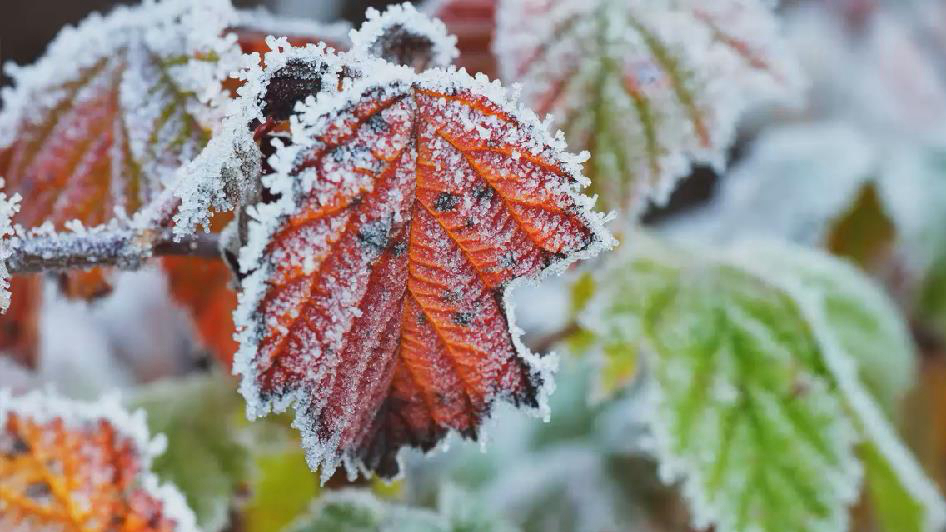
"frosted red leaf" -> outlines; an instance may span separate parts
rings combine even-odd
[[[549,135],[533,114],[511,101],[502,86],[455,70],[420,73],[367,58],[357,69],[372,76],[354,82],[344,91],[310,100],[293,120],[292,146],[281,147],[269,161],[276,172],[263,179],[277,201],[256,206],[248,244],[241,250],[240,263],[245,277],[236,319],[242,345],[233,367],[244,376],[241,388],[253,416],[294,406],[311,467],[321,466],[324,480],[343,462],[350,476],[361,470],[391,476],[398,472],[397,453],[405,445],[429,450],[451,430],[474,440],[497,399],[534,408],[541,406],[553,363],[528,351],[520,342],[505,294],[520,278],[533,280],[578,258],[592,255],[611,240],[579,188],[587,182],[580,172],[580,158],[565,153],[562,138]]]
[[[161,486],[148,470],[152,457],[161,450],[162,440],[149,440],[142,414],[128,415],[113,401],[91,404],[76,403],[37,394],[17,398],[0,391],[0,530],[40,530],[54,532],[189,532],[195,531],[194,516],[187,508],[182,495],[169,485]]]

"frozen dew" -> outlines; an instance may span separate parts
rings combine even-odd
[[[10,274],[7,267],[7,260],[11,257],[15,236],[15,232],[12,219],[19,210],[21,198],[17,193],[10,197],[4,192],[0,191],[0,314],[9,308],[11,298],[10,289]],[[4,180],[0,177],[0,190],[2,190]]]

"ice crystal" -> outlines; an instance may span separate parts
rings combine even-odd
[[[10,304],[10,276],[7,266],[7,262],[12,253],[12,239],[16,236],[12,220],[14,216],[19,210],[20,195],[16,194],[10,197],[4,192],[0,192],[0,313],[6,312]],[[2,177],[0,180],[0,191],[4,185]]]

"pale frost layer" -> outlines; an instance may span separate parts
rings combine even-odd
[[[0,389],[0,433],[4,430],[8,416],[12,414],[38,424],[61,421],[67,429],[79,431],[94,429],[97,424],[104,422],[114,429],[119,438],[127,439],[134,447],[139,469],[136,485],[160,503],[162,514],[174,522],[176,532],[198,532],[195,516],[188,506],[184,497],[173,485],[161,482],[150,470],[154,458],[163,453],[166,447],[166,439],[161,435],[150,437],[143,409],[130,413],[123,407],[117,395],[108,395],[94,402],[85,402],[68,399],[49,392],[34,391],[27,394],[15,396],[5,389]]]
[[[235,357],[234,372],[242,375],[241,391],[248,402],[248,415],[257,417],[295,405],[297,416],[294,425],[301,430],[310,466],[320,465],[323,479],[328,479],[340,462],[334,454],[340,434],[331,434],[327,440],[309,428],[311,412],[307,412],[306,398],[315,393],[304,384],[277,400],[264,401],[260,394],[255,360],[264,332],[281,326],[277,323],[265,323],[255,317],[274,269],[265,252],[272,236],[286,218],[297,211],[299,198],[315,191],[327,201],[340,191],[372,190],[363,174],[329,171],[316,183],[309,169],[296,176],[294,168],[302,152],[320,148],[319,138],[332,127],[340,112],[361,101],[366,95],[379,100],[423,90],[449,94],[467,91],[487,99],[512,118],[516,127],[504,127],[494,115],[483,121],[444,100],[438,107],[438,116],[445,122],[458,122],[487,141],[502,130],[502,140],[562,167],[569,177],[554,187],[577,206],[583,221],[593,231],[597,243],[580,253],[564,258],[537,277],[560,272],[577,259],[591,257],[614,242],[603,226],[605,218],[591,211],[594,201],[579,193],[588,180],[581,174],[581,165],[588,156],[568,154],[562,133],[551,135],[533,112],[523,106],[497,82],[491,82],[484,76],[471,77],[463,71],[432,69],[418,75],[414,70],[371,58],[355,58],[354,70],[366,73],[366,78],[345,81],[345,90],[337,93],[328,92],[296,106],[297,114],[291,117],[291,137],[289,145],[276,141],[277,152],[268,160],[275,173],[263,177],[263,184],[278,196],[279,200],[250,207],[249,237],[239,256],[240,269],[246,275],[242,282],[239,306],[234,315],[241,347]],[[522,331],[515,324],[514,313],[508,293],[522,282],[537,282],[538,278],[519,278],[504,288],[503,303],[515,349],[533,372],[541,375],[545,386],[539,392],[539,414],[547,416],[546,398],[553,388],[552,372],[557,364],[554,356],[540,357],[530,352],[521,342]],[[332,296],[341,303],[335,321],[348,324],[356,315],[359,295],[347,292],[341,279]],[[323,257],[312,257],[313,249],[325,247],[307,246],[278,255],[280,261],[296,261],[306,272]],[[338,152],[339,169],[358,161],[364,154],[353,150]],[[352,456],[341,457],[350,476],[362,468]],[[402,199],[393,194],[385,202],[385,208],[392,208]],[[529,182],[526,175],[522,185],[525,189],[549,185]],[[311,382],[319,382],[321,369],[314,366]],[[391,152],[392,146],[381,145],[374,148],[382,152]],[[337,75],[330,70],[325,81],[337,81]],[[441,156],[451,160],[459,155],[452,152]],[[311,239],[325,239],[325,235],[312,234]],[[393,109],[391,113],[413,112]],[[405,117],[390,116],[396,121]]]
[[[316,76],[311,81],[331,88],[337,81],[338,66],[333,55],[327,55],[325,44],[309,44],[304,47],[292,47],[285,37],[277,38],[269,36],[266,43],[272,49],[261,58],[255,53],[244,56],[242,69],[233,75],[243,84],[237,89],[238,97],[228,104],[222,126],[195,160],[181,168],[174,192],[181,202],[175,217],[175,234],[185,236],[201,226],[208,227],[213,209],[217,211],[230,211],[240,204],[244,193],[259,187],[256,183],[262,172],[262,153],[249,124],[265,122],[263,98],[274,75],[293,62],[305,65],[309,75]],[[322,83],[320,77],[323,73],[337,78]]]
[[[722,166],[739,116],[747,109],[765,101],[797,99],[801,86],[798,69],[779,37],[778,26],[769,3],[759,0],[731,0],[712,2],[697,0],[506,0],[499,3],[496,45],[503,80],[523,83],[525,99],[542,113],[549,112],[565,130],[571,146],[593,150],[590,173],[594,188],[608,208],[634,212],[651,200],[664,202],[680,177],[686,175],[694,162]]]
[[[5,192],[0,192],[0,313],[6,312],[9,307],[11,298],[10,289],[10,276],[7,266],[7,262],[11,254],[11,246],[14,242],[15,232],[12,219],[19,210],[20,196],[16,194],[10,198]],[[3,187],[3,180],[0,176],[0,191]]]

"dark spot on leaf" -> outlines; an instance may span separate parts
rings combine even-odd
[[[358,206],[364,201],[363,196],[359,195],[357,195],[351,199],[348,205],[349,208],[353,208]]]
[[[425,325],[427,323],[427,319],[426,315],[422,312],[418,312],[417,315],[417,323],[421,325]]]
[[[454,322],[458,325],[465,327],[470,325],[474,317],[474,313],[467,311],[461,311],[453,314],[452,318]]]
[[[263,112],[265,116],[280,120],[287,120],[292,113],[297,102],[303,101],[309,96],[316,96],[322,89],[321,79],[326,70],[326,65],[319,62],[311,62],[298,59],[291,59],[285,66],[274,73],[263,97]]]
[[[501,268],[506,269],[510,269],[514,267],[518,263],[518,259],[515,253],[511,251],[502,254],[499,259],[498,263]]]
[[[403,240],[400,240],[393,243],[390,248],[391,252],[395,257],[399,257],[405,253],[407,249],[407,242]]]
[[[411,67],[418,71],[423,71],[429,66],[433,57],[434,43],[427,37],[413,32],[401,24],[395,24],[388,28],[368,49],[371,54],[396,64]]]
[[[478,183],[474,185],[471,191],[473,198],[480,201],[492,198],[495,192],[493,188],[486,184]]]
[[[462,296],[462,291],[459,287],[454,289],[444,291],[441,297],[444,302],[451,303],[455,303],[461,300]]]
[[[31,499],[45,499],[51,495],[51,491],[50,487],[46,482],[40,481],[29,483],[25,490],[25,495]]]
[[[370,253],[374,255],[379,255],[388,245],[391,227],[390,220],[385,219],[366,223],[358,230],[357,237],[363,248]]]
[[[365,122],[364,125],[373,133],[381,135],[385,134],[390,130],[390,126],[380,113],[372,114]]]
[[[435,211],[442,212],[449,211],[455,208],[458,203],[458,197],[455,195],[448,192],[441,192],[435,200],[433,204]]]

